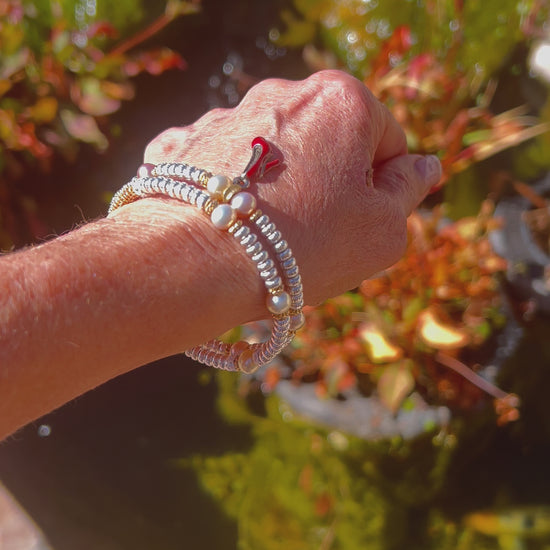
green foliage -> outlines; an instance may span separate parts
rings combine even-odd
[[[191,462],[204,488],[238,524],[239,550],[315,550],[322,548],[353,550],[360,548],[386,550],[415,547],[410,543],[414,537],[423,543],[418,548],[430,548],[431,530],[419,530],[414,517],[429,517],[431,504],[441,490],[452,448],[446,445],[434,446],[429,436],[408,444],[399,440],[373,443],[367,443],[336,431],[326,432],[296,420],[280,401],[272,396],[267,399],[267,417],[254,417],[249,413],[255,435],[255,442],[248,453],[230,453],[216,457],[195,457]],[[226,405],[233,400],[232,410],[245,408],[243,401],[237,395],[236,379],[223,376],[220,397]]]
[[[315,383],[317,396],[334,398],[346,395],[348,388],[359,388],[365,395],[376,394],[391,412],[397,412],[414,389],[431,404],[445,405],[457,413],[477,408],[490,397],[503,411],[498,413],[500,424],[518,417],[513,408],[517,398],[482,382],[463,361],[481,355],[493,335],[501,329],[505,321],[500,310],[502,296],[497,276],[506,268],[506,262],[491,251],[487,235],[500,224],[493,217],[492,203],[486,202],[476,216],[464,217],[453,223],[445,223],[439,208],[430,213],[413,213],[409,219],[409,243],[403,258],[377,278],[364,281],[357,290],[329,300],[315,308],[306,308],[306,325],[296,336],[292,347],[285,352],[293,366],[292,379],[296,382]]]
[[[527,46],[537,37],[548,14],[548,8],[539,0],[493,0],[486,2],[389,0],[380,2],[373,0],[295,0],[296,7],[303,19],[286,16],[287,30],[280,35],[279,43],[289,45],[305,44],[304,55],[313,68],[341,67],[361,78],[389,108],[405,130],[409,147],[414,152],[439,154],[444,168],[444,181],[474,164],[547,131],[549,125],[538,125],[520,109],[511,109],[497,116],[488,108],[495,91],[495,76],[503,68],[518,45]],[[336,61],[325,53],[316,51],[311,29],[316,29],[323,48],[335,56]]]
[[[438,154],[443,166],[445,214],[456,222],[441,230],[440,209],[424,217],[412,216],[409,226],[412,237],[404,259],[375,280],[364,281],[358,292],[336,298],[307,313],[307,325],[298,335],[289,356],[294,367],[293,380],[315,382],[318,396],[342,397],[349,388],[358,387],[367,395],[374,390],[391,411],[399,410],[414,387],[431,403],[445,404],[455,411],[474,409],[485,397],[479,389],[485,385],[468,367],[487,347],[505,321],[499,309],[501,294],[499,278],[507,265],[491,251],[487,234],[494,225],[487,195],[506,179],[494,177],[481,164],[486,159],[536,138],[523,148],[523,159],[529,158],[531,175],[548,164],[550,118],[548,105],[541,115],[542,122],[530,115],[527,108],[500,100],[500,114],[491,108],[499,77],[518,48],[526,51],[541,34],[550,9],[542,0],[497,0],[466,2],[459,0],[294,0],[295,12],[283,15],[286,26],[278,41],[287,46],[303,45],[304,57],[313,69],[340,68],[358,76],[387,107],[404,129],[410,152]],[[485,389],[495,400],[500,424],[517,418],[517,398],[494,387]]]
[[[289,25],[279,40],[284,45],[306,44],[310,41],[311,29],[316,27],[326,46],[333,50],[348,69],[359,76],[364,76],[370,69],[385,40],[399,27],[405,25],[412,30],[412,44],[407,56],[412,57],[426,51],[434,53],[439,60],[452,54],[451,63],[455,62],[472,75],[482,73],[487,77],[495,73],[505,62],[515,45],[523,41],[534,25],[544,23],[546,13],[543,5],[538,0],[492,0],[485,2],[466,2],[451,0],[438,1],[428,0],[413,1],[409,0],[295,0],[294,5],[304,20],[287,17],[283,18]],[[301,32],[306,21],[311,26],[307,33]]]
[[[179,54],[165,48],[148,51],[137,51],[136,46],[155,34],[179,15],[197,10],[196,2],[169,0],[166,12],[134,35],[121,39],[122,31],[142,18],[142,10],[139,3],[127,0],[116,2],[52,1],[0,0],[0,7],[0,137],[0,241],[4,247],[15,236],[3,221],[10,217],[11,204],[19,202],[26,214],[31,215],[14,186],[7,183],[15,181],[32,165],[46,172],[54,155],[59,153],[71,161],[78,152],[79,143],[89,143],[101,152],[108,146],[108,117],[119,109],[123,101],[131,100],[135,93],[132,78],[143,72],[157,75],[168,69],[184,69],[185,63]]]

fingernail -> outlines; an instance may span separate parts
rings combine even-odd
[[[441,178],[442,172],[441,164],[437,156],[433,155],[427,155],[417,160],[415,164],[416,169],[423,179],[426,184],[426,186],[432,188],[438,185]]]

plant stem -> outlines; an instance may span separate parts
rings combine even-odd
[[[487,393],[497,399],[502,399],[510,395],[474,372],[466,365],[457,359],[439,351],[435,356],[436,361],[443,365],[455,371],[473,384]]]
[[[169,16],[165,13],[163,13],[147,27],[133,36],[124,41],[108,53],[106,57],[114,57],[122,55],[151,37],[158,33],[172,21],[175,17]]]

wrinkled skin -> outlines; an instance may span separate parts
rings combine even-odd
[[[434,158],[423,173],[414,167],[421,157],[406,154],[405,135],[386,108],[355,78],[337,71],[322,71],[300,82],[271,79],[256,85],[235,109],[213,109],[191,126],[167,130],[151,142],[146,150],[145,161],[153,164],[170,161],[186,162],[213,172],[236,176],[242,171],[250,156],[250,142],[256,136],[263,136],[275,146],[275,153],[283,163],[266,174],[251,190],[259,197],[259,207],[274,220],[293,250],[301,270],[307,303],[313,304],[352,288],[361,281],[395,262],[402,255],[406,241],[406,218],[440,178],[440,166]],[[373,168],[374,187],[367,186],[368,170]]]
[[[265,289],[252,262],[234,238],[214,228],[209,219],[195,207],[167,198],[149,197],[125,205],[106,218],[97,220],[41,245],[0,257],[0,440],[24,424],[112,378],[147,363],[189,349],[249,320],[267,317]],[[249,158],[251,139],[261,135],[273,144],[282,163],[252,187],[261,208],[271,217],[292,248],[301,271],[307,304],[314,304],[348,289],[399,259],[406,241],[406,217],[440,178],[440,165],[436,158],[406,155],[405,136],[388,112],[360,82],[340,72],[322,72],[302,82],[268,80],[254,87],[236,109],[211,111],[190,127],[168,130],[152,141],[145,154],[145,162],[185,161],[219,174],[240,175]],[[367,186],[374,170],[373,186]]]

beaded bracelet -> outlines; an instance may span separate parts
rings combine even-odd
[[[146,196],[165,195],[197,207],[207,214],[216,228],[232,235],[243,248],[254,263],[267,291],[266,305],[272,315],[273,323],[270,338],[261,344],[250,344],[245,341],[230,344],[217,340],[212,340],[184,352],[190,357],[209,366],[225,370],[251,373],[269,362],[289,344],[295,333],[305,324],[302,309],[304,303],[301,276],[290,247],[269,217],[256,208],[256,198],[244,189],[249,188],[251,176],[260,177],[269,169],[277,164],[278,160],[272,157],[269,145],[265,139],[258,137],[252,141],[252,156],[244,171],[233,180],[183,163],[144,164],[138,170],[138,175],[114,194],[109,209],[109,213],[126,204]],[[261,243],[262,237],[273,253],[277,263]]]

